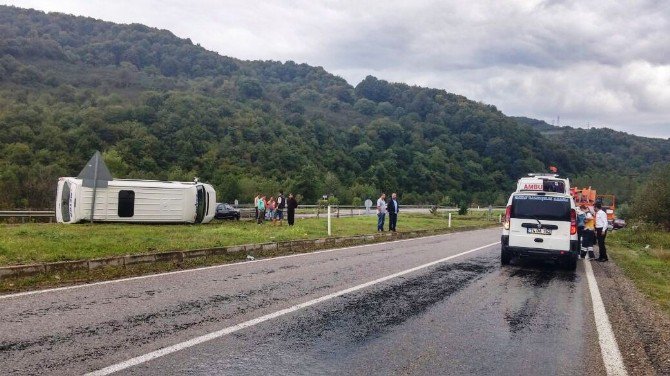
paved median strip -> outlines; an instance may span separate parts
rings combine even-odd
[[[434,261],[383,277],[336,292],[299,304],[250,320],[207,334],[133,358],[104,368],[87,374],[90,376],[100,376],[107,375],[174,353],[224,336],[287,314],[354,292],[389,280],[439,264],[461,256],[485,249],[499,244],[499,242],[495,242]]]

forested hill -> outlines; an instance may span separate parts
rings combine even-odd
[[[519,124],[530,126],[555,142],[571,147],[574,151],[585,157],[590,166],[576,177],[575,182],[580,185],[592,185],[604,191],[617,194],[622,201],[629,201],[632,197],[638,184],[650,170],[655,165],[670,163],[670,140],[637,136],[606,128],[595,128],[585,129],[566,126],[555,126],[539,120],[522,117],[514,117]],[[599,166],[597,169],[591,166]]]
[[[570,145],[585,153],[592,154],[590,159],[602,157],[625,168],[641,168],[650,163],[668,161],[670,154],[670,140],[637,136],[606,128],[594,128],[586,129],[567,126],[555,126],[539,120],[522,117],[513,117],[520,125],[528,125],[539,131],[544,135],[566,144]]]
[[[281,188],[301,194],[307,203],[327,192],[347,204],[376,196],[380,190],[399,192],[404,202],[502,204],[518,176],[554,165],[567,176],[634,170],[644,171],[658,158],[645,155],[641,164],[612,165],[603,154],[591,159],[571,143],[543,136],[541,132],[501,113],[495,108],[446,91],[391,83],[369,76],[355,87],[320,68],[292,62],[244,61],[219,55],[165,31],[138,25],[120,25],[87,18],[0,6],[0,208],[52,208],[57,177],[76,175],[96,148],[101,151],[116,178],[190,180],[196,176],[215,185],[220,200],[250,201],[255,191],[271,193]]]

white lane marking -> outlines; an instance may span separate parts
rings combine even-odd
[[[97,282],[70,286],[30,291],[4,295],[0,295],[0,300],[38,294],[62,291],[109,284],[145,279],[177,274],[194,272],[212,269],[237,266],[283,259],[295,257],[301,257],[318,254],[352,249],[357,248],[367,247],[411,241],[421,239],[427,239],[471,232],[470,230],[463,232],[457,232],[406,239],[360,245],[341,248],[328,249],[324,250],[273,257],[259,259],[251,261],[243,261],[197,268],[175,271],[152,274]]]
[[[118,363],[87,374],[89,376],[102,376],[111,374],[149,361],[193,346],[215,339],[258,324],[316,304],[384,282],[446,261],[499,244],[499,242],[495,242],[431,262],[399,272],[383,277],[343,290],[336,292],[284,309],[213,332],[170,346]]]
[[[598,334],[601,352],[607,375],[610,376],[625,376],[627,373],[617,342],[607,315],[592,267],[590,261],[584,262],[588,284],[592,301],[594,317]]]

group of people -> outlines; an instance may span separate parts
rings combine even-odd
[[[396,193],[392,193],[390,200],[386,201],[386,195],[382,191],[381,195],[377,201],[377,214],[378,218],[377,225],[377,231],[380,232],[384,231],[384,227],[385,219],[387,212],[389,215],[389,223],[388,230],[394,232],[396,231],[397,218],[399,211],[399,205]]]
[[[607,215],[603,209],[601,203],[597,203],[593,206],[596,210],[594,214],[586,205],[582,204],[579,209],[577,216],[578,239],[581,247],[580,258],[599,261],[608,261],[605,242],[608,225]],[[596,259],[593,248],[597,241],[600,256]]]
[[[266,220],[271,220],[273,225],[282,225],[284,217],[284,210],[287,210],[287,220],[289,226],[294,226],[295,210],[298,206],[297,201],[292,193],[289,193],[288,198],[285,198],[282,189],[276,199],[272,195],[268,200],[265,195],[257,193],[254,199],[255,217],[258,225],[262,224]]]

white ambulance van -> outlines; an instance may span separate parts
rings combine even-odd
[[[575,269],[579,250],[576,222],[576,207],[573,199],[570,194],[570,185],[568,179],[561,178],[554,174],[531,174],[518,180],[517,191],[511,194],[507,204],[501,239],[501,264],[508,265],[514,257],[534,258],[550,260],[560,263],[569,269]]]

